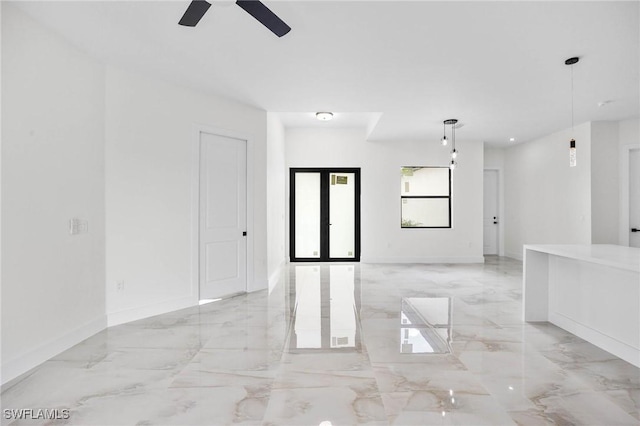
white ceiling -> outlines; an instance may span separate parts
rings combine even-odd
[[[442,132],[442,119],[457,118],[465,125],[456,133],[457,139],[479,140],[502,146],[512,137],[521,142],[571,126],[570,67],[563,64],[566,58],[580,55],[581,61],[574,66],[576,124],[590,120],[616,120],[640,115],[639,2],[549,2],[315,1],[263,1],[293,29],[280,40],[241,9],[228,1],[216,2],[195,29],[176,25],[190,1],[21,2],[19,6],[33,17],[67,37],[83,49],[106,62],[147,73],[207,92],[233,98],[269,111],[282,112],[284,125],[298,127],[323,125],[371,127],[370,140],[393,140],[438,139]],[[314,111],[335,111],[335,120],[318,124]],[[612,101],[599,108],[600,101]]]

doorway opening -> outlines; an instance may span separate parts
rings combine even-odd
[[[360,168],[290,168],[290,261],[297,262],[360,261]]]
[[[492,169],[484,169],[483,191],[484,195],[483,208],[483,255],[498,255],[499,253],[499,191],[499,175],[498,170]]]

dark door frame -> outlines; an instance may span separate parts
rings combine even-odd
[[[360,168],[290,168],[290,262],[360,262],[360,257],[361,243],[360,238],[361,234],[360,227],[360,194],[361,190],[360,175]],[[354,211],[355,217],[354,254],[354,258],[331,258],[329,254],[329,240],[330,236],[329,225],[329,175],[332,173],[354,173],[355,179],[354,197],[355,197]],[[320,173],[320,258],[296,258],[295,252],[295,173]]]

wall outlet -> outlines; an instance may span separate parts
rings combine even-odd
[[[116,284],[117,291],[124,291],[124,281],[122,280],[118,280]]]

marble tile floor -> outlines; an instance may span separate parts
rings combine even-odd
[[[530,324],[521,321],[522,263],[508,258],[488,257],[485,264],[451,265],[293,264],[271,293],[261,291],[109,328],[37,367],[1,394],[1,409],[40,408],[71,410],[68,420],[9,420],[2,416],[2,425],[43,424],[96,425],[351,425],[355,424],[436,425],[640,425],[640,370],[555,326],[546,323]],[[428,353],[437,346],[447,348],[448,354]],[[415,309],[410,313],[404,312],[407,299]]]

